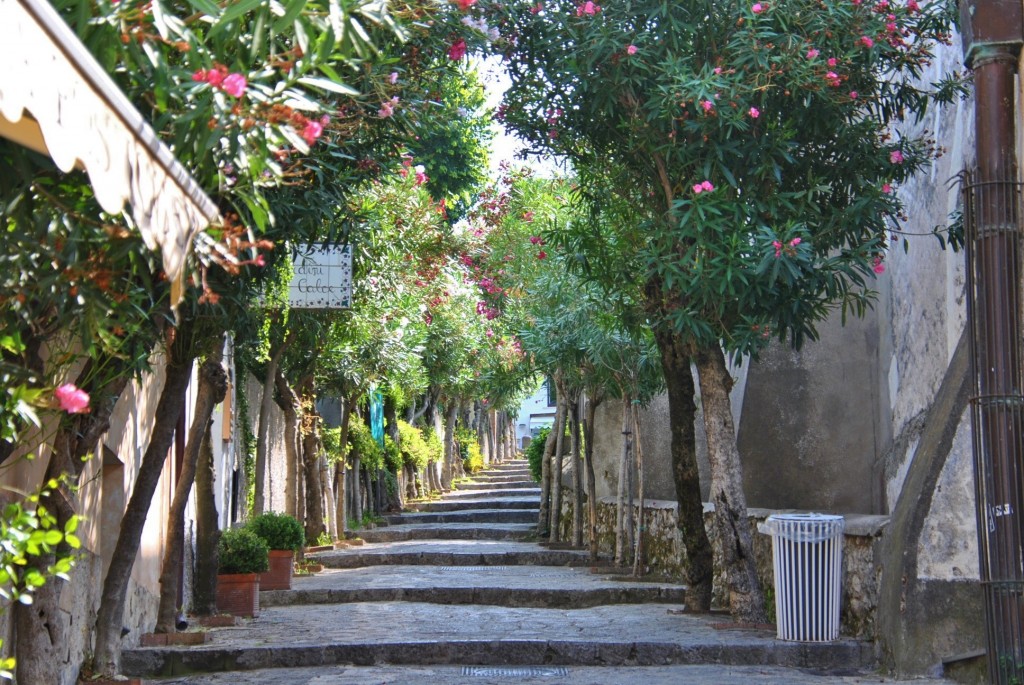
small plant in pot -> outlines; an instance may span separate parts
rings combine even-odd
[[[286,590],[291,588],[291,580],[293,572],[294,553],[305,545],[305,536],[302,526],[297,519],[289,515],[272,512],[267,512],[251,519],[246,527],[265,542],[269,549],[269,570],[261,575],[261,590]]]
[[[267,570],[269,551],[266,543],[251,531],[243,528],[224,530],[219,542],[219,558],[220,562],[217,587],[217,609],[239,616],[257,617],[259,612],[260,574]]]

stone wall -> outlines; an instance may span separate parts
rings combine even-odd
[[[879,584],[881,572],[879,548],[888,520],[886,516],[859,515],[846,517],[843,559],[843,579],[841,629],[843,635],[875,640],[877,636],[877,615]],[[647,500],[644,509],[645,538],[643,543],[646,574],[656,578],[665,578],[680,582],[684,579],[685,551],[676,522],[677,503],[661,500]],[[614,556],[616,505],[614,498],[601,498],[598,507],[598,530],[599,554],[609,558]],[[758,572],[763,588],[767,590],[773,588],[772,538],[768,535],[755,533],[754,541]],[[725,608],[723,588],[724,575],[711,522],[713,504],[705,503],[705,523],[716,551],[714,573],[714,606]],[[560,532],[563,541],[571,537],[573,497],[571,489],[563,500]],[[764,509],[749,509],[749,515],[754,529],[775,511]],[[634,504],[634,516],[639,516],[639,508]]]

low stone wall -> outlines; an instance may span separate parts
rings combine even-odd
[[[876,612],[881,571],[878,550],[888,516],[846,515],[843,557],[843,585],[841,629],[843,635],[874,640],[876,636]],[[668,500],[647,500],[644,509],[644,554],[646,573],[656,576],[663,576],[677,580],[684,577],[686,555],[677,525],[677,504]],[[756,532],[757,526],[774,513],[793,513],[753,508],[748,511],[754,530],[754,550],[759,576],[766,591],[773,589],[772,537]],[[597,513],[599,553],[609,557],[614,555],[616,506],[614,498],[604,498],[599,501]],[[724,574],[710,517],[714,505],[704,503],[705,522],[715,551],[714,575],[714,605],[724,606]],[[566,488],[563,492],[561,527],[561,540],[571,539],[573,491]],[[639,515],[638,507],[634,504],[634,517]]]

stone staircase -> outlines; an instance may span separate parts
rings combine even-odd
[[[278,685],[300,685],[384,682],[393,684],[546,682],[581,683],[813,683],[845,680],[835,673],[859,673],[874,664],[872,645],[851,639],[826,644],[788,643],[776,640],[773,630],[731,624],[727,614],[689,615],[681,605],[685,588],[678,584],[636,581],[609,568],[606,560],[594,567],[585,550],[552,548],[531,540],[538,515],[539,489],[530,479],[524,460],[514,460],[478,474],[438,500],[412,504],[407,512],[386,518],[386,525],[359,533],[366,544],[309,555],[325,565],[323,573],[294,579],[292,590],[261,593],[262,615],[237,626],[215,630],[209,643],[191,647],[162,647],[125,650],[121,669],[129,675],[170,677],[168,682],[213,685],[274,682]],[[886,682],[859,675],[850,683]]]

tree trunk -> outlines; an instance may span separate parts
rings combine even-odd
[[[733,383],[720,348],[698,350],[696,358],[711,471],[711,500],[714,505],[713,519],[721,551],[729,598],[730,612],[736,621],[752,623],[767,623],[767,618],[763,595],[757,575],[753,549],[752,534],[743,490],[742,467],[738,450],[729,394]]]
[[[565,425],[568,412],[568,404],[562,383],[557,381],[557,397],[556,404],[565,407],[560,413],[556,411],[556,417],[562,420],[553,427],[556,437],[555,450],[552,462],[551,508],[550,512],[551,522],[549,533],[549,540],[557,543],[560,539],[561,509],[561,491],[563,468],[563,448]],[[556,373],[556,378],[560,377]]]
[[[307,541],[311,544],[321,536],[326,530],[322,505],[322,484],[320,480],[320,461],[321,453],[320,448],[319,428],[320,417],[313,413],[307,431],[302,438],[303,462],[305,473],[305,533]]]
[[[301,520],[298,504],[298,489],[299,441],[298,411],[301,405],[298,397],[282,371],[278,366],[275,380],[278,393],[277,404],[284,413],[285,423],[285,433],[284,437],[285,451],[285,478],[284,487],[285,513]]]
[[[572,544],[577,547],[582,547],[583,543],[583,481],[581,468],[580,423],[579,415],[580,393],[576,390],[571,396],[569,400],[570,448],[573,486],[574,490],[572,527]]]
[[[703,509],[695,445],[695,422],[694,386],[690,363],[690,355],[679,335],[668,331],[656,330],[655,337],[661,353],[661,360],[668,393],[673,471],[677,495],[678,515],[677,523],[686,553],[686,607],[692,611],[709,611],[711,605],[713,576],[712,550],[704,524]]]
[[[395,479],[395,487],[392,493],[387,493],[382,480],[380,488],[381,488],[382,499],[386,498],[387,502],[385,507],[383,500],[381,508],[391,511],[402,511],[405,506],[402,477],[403,469],[401,463],[397,468],[385,467]],[[397,423],[398,419],[396,402],[389,394],[384,400],[384,416],[386,432],[401,452],[401,438]],[[378,476],[383,478],[383,472]]]
[[[557,435],[555,428],[562,420],[564,406],[556,401],[556,414],[553,425],[546,439],[541,466],[541,495],[539,516],[537,532],[542,535],[548,535],[550,530],[551,516],[551,508],[550,501],[551,497],[552,471],[551,464],[556,447]]]
[[[361,460],[358,455],[354,458],[350,476],[351,478],[351,487],[350,487],[353,505],[351,509],[352,515],[356,526],[361,525],[363,517],[361,478]]]
[[[337,535],[339,539],[343,539],[348,528],[348,517],[350,509],[347,496],[348,448],[348,438],[354,400],[346,397],[343,401],[339,441],[341,453],[335,466],[335,499],[337,527]]]
[[[170,360],[167,366],[165,382],[154,415],[154,426],[122,520],[118,537],[105,580],[96,621],[96,636],[93,660],[93,671],[99,675],[114,676],[118,670],[124,603],[132,570],[140,545],[147,514],[169,451],[173,443],[175,429],[185,404],[186,391],[190,380],[193,362],[191,357],[186,360]]]
[[[635,454],[637,479],[638,483],[638,517],[636,531],[636,536],[633,566],[633,576],[638,577],[643,574],[643,543],[645,528],[645,503],[643,457],[639,408],[638,404],[632,404],[633,443]]]
[[[200,368],[193,420],[189,430],[181,465],[168,513],[165,546],[160,581],[161,589],[155,633],[174,633],[178,609],[178,590],[181,578],[184,537],[185,508],[194,481],[201,444],[205,438],[212,413],[216,404],[223,402],[228,387],[228,376],[222,365],[224,337],[222,333],[217,339],[207,359]]]
[[[215,468],[210,425],[208,423],[206,435],[201,447],[195,481],[196,495],[196,570],[193,585],[193,613],[199,616],[209,616],[217,613],[216,602],[216,584],[219,565],[218,545],[221,533],[219,527],[219,516],[216,508],[215,481]]]
[[[601,403],[601,398],[596,394],[587,396],[586,403],[584,426],[584,460],[588,507],[588,541],[590,558],[591,562],[596,562],[598,555],[597,522],[596,478],[594,467],[594,424],[597,405]]]
[[[263,386],[257,430],[257,450],[254,480],[254,515],[262,514],[265,510],[265,494],[268,469],[268,449],[270,413],[273,400],[273,390],[280,361],[283,355],[295,340],[297,336],[297,330],[291,330],[279,349],[277,349],[273,354],[268,362]]]
[[[328,459],[322,456],[318,464],[323,494],[323,509],[326,515],[328,536],[334,541],[339,538],[336,514],[337,510],[334,493],[335,489],[333,479],[334,472],[330,467],[330,463]]]
[[[441,483],[442,490],[446,492],[452,490],[452,481],[456,471],[454,463],[458,457],[457,451],[455,447],[455,426],[459,403],[452,397],[446,406],[444,436],[444,459],[442,464]]]

